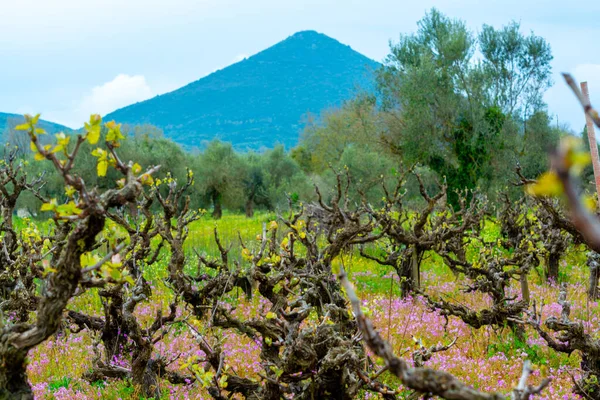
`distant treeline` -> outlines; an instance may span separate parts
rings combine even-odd
[[[519,190],[511,187],[517,163],[526,176],[534,177],[547,169],[547,150],[567,132],[551,120],[542,96],[551,84],[551,48],[544,39],[533,34],[523,35],[518,23],[512,22],[499,29],[484,25],[477,35],[467,29],[463,21],[450,19],[433,8],[420,22],[417,33],[402,36],[393,44],[383,67],[377,73],[377,94],[360,94],[337,109],[328,110],[319,116],[309,116],[299,144],[288,151],[281,146],[262,152],[237,153],[228,142],[212,141],[200,152],[185,153],[178,145],[164,137],[159,129],[151,126],[124,126],[122,130],[128,136],[119,152],[127,160],[136,160],[142,167],[161,165],[164,180],[168,170],[172,178],[184,181],[189,167],[196,178],[191,197],[193,207],[210,209],[217,218],[224,208],[252,215],[255,209],[279,210],[294,202],[314,200],[314,183],[327,195],[335,185],[336,171],[347,170],[351,178],[349,193],[354,201],[380,202],[385,182],[413,166],[423,174],[448,184],[448,202],[456,205],[456,190],[481,190],[493,200],[503,191],[516,196]],[[98,177],[95,170],[96,160],[89,151],[83,151],[77,169],[87,183],[100,187],[117,176]],[[27,168],[46,175],[47,184],[44,189],[49,197],[64,198],[62,182],[44,162],[28,163]],[[28,139],[18,132],[8,129],[3,140],[21,148],[23,157],[28,157]],[[29,198],[21,205],[31,210],[40,208],[35,199]]]

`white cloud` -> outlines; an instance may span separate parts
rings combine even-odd
[[[94,87],[89,94],[84,97],[76,113],[77,115],[86,116],[94,113],[104,115],[119,108],[144,100],[151,98],[153,93],[144,76],[140,75],[131,76],[126,74],[119,74],[114,79],[99,86]]]
[[[43,109],[43,107],[33,108],[34,112],[42,112],[42,119],[62,124],[76,129],[82,126],[84,121],[88,121],[91,114],[99,114],[103,116],[115,110],[153,97],[159,94],[175,89],[178,85],[171,82],[156,81],[151,88],[144,75],[118,74],[114,79],[86,90],[82,89],[68,92],[66,96],[54,96],[55,100],[52,108]],[[18,113],[27,112],[31,108],[21,107]],[[69,101],[69,97],[76,99]]]

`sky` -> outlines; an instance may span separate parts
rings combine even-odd
[[[475,34],[483,24],[499,27],[513,20],[520,22],[523,31],[544,37],[550,43],[554,55],[553,68],[555,85],[545,95],[550,112],[559,124],[566,124],[579,133],[585,122],[582,112],[560,76],[560,72],[571,72],[580,81],[589,81],[592,102],[600,103],[600,2],[587,0],[577,2],[517,0],[492,1],[470,0],[408,1],[394,0],[32,0],[0,0],[0,111],[18,113],[42,113],[42,118],[78,129],[91,113],[105,114],[118,108],[173,90],[266,48],[301,30],[315,30],[332,37],[375,60],[383,61],[389,51],[389,41],[417,30],[416,22],[433,6],[450,17],[463,19]]]

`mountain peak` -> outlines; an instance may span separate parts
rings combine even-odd
[[[121,122],[135,124],[149,123],[160,127],[167,136],[187,147],[202,146],[206,141],[216,138],[233,143],[236,148],[241,150],[271,147],[278,142],[292,148],[297,142],[302,125],[303,116],[308,112],[316,114],[327,108],[337,106],[354,95],[358,88],[369,89],[373,87],[373,71],[380,65],[327,35],[311,30],[298,32],[241,62],[226,67],[172,92],[118,110],[105,117]]]
[[[325,53],[330,50],[337,51],[335,50],[346,49],[351,50],[350,46],[341,43],[337,40],[325,34],[312,30],[304,30],[293,34],[284,40],[266,49],[258,54],[266,52],[271,52],[276,49],[291,49],[322,52]]]
[[[318,37],[324,37],[322,36],[329,37],[326,35],[318,32],[314,30],[303,30],[295,33],[290,36],[292,38],[296,37],[294,38],[311,37],[309,36]]]
[[[304,31],[299,31],[295,33],[288,37],[288,39],[305,40],[333,40],[337,42],[338,41],[334,39],[325,34],[318,32],[314,30],[302,30]]]

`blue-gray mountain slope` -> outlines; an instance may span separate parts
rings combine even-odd
[[[336,40],[313,31],[302,31],[265,50],[174,91],[117,110],[107,115],[104,119],[131,124],[152,124],[161,128],[166,136],[186,147],[202,147],[205,142],[216,138],[230,142],[239,150],[258,149],[280,143],[289,148],[297,143],[302,124],[302,118],[308,112],[316,114],[327,108],[337,106],[360,90],[371,90],[373,86],[373,72],[379,67],[378,63],[362,55]]]
[[[10,128],[25,122],[23,115],[7,113],[0,112],[0,137],[2,137],[3,133]],[[40,120],[37,126],[43,129],[50,134],[57,133],[61,131],[67,132],[71,132],[72,129],[62,125],[44,120]]]

